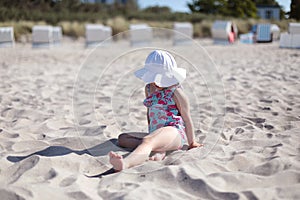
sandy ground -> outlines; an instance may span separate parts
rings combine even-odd
[[[62,45],[48,49],[32,49],[30,44],[18,44],[13,48],[0,48],[0,199],[160,199],[300,199],[300,50],[280,49],[278,43],[249,45],[237,44],[230,46],[216,46],[209,40],[196,41],[206,49],[194,45],[173,47],[168,43],[161,42],[151,45],[173,51],[179,66],[188,69],[188,77],[183,86],[190,99],[197,140],[205,144],[203,148],[170,152],[164,161],[151,161],[120,173],[112,173],[107,154],[111,149],[125,156],[131,150],[120,148],[116,145],[116,137],[123,132],[143,132],[147,131],[146,110],[142,104],[144,84],[133,76],[133,71],[142,66],[145,59],[151,48],[131,47],[126,41],[109,44],[94,51],[84,48],[83,40],[74,42],[66,40]]]

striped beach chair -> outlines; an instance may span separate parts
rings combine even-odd
[[[272,42],[272,41],[271,24],[258,24],[257,27],[256,38],[256,42]]]

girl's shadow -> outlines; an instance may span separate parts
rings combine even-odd
[[[63,156],[71,153],[75,153],[79,155],[87,154],[94,157],[103,156],[107,155],[110,151],[130,151],[131,149],[122,148],[117,145],[117,139],[111,139],[109,140],[90,148],[81,150],[73,150],[69,148],[62,146],[51,146],[46,148],[46,149],[36,152],[30,154],[25,156],[8,156],[7,159],[8,161],[13,162],[15,163],[23,160],[33,155],[38,155],[48,157]],[[85,176],[92,178],[99,178],[105,175],[111,174],[115,172],[112,168],[102,173],[91,176],[87,175]]]

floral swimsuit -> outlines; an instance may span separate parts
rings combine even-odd
[[[144,100],[144,104],[149,110],[148,114],[149,116],[149,134],[156,130],[162,127],[171,126],[177,128],[178,131],[181,137],[181,145],[179,148],[181,149],[184,144],[186,144],[187,139],[186,138],[184,122],[178,110],[174,100],[173,95],[175,91],[180,86],[176,86],[171,88],[166,88],[162,90],[156,90]],[[150,84],[147,84],[146,87],[149,95],[150,93]]]

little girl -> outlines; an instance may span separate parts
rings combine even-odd
[[[188,144],[189,149],[203,146],[195,141],[193,124],[191,119],[188,99],[179,84],[186,78],[186,69],[178,68],[175,60],[172,55],[165,51],[159,50],[155,50],[149,54],[143,68],[135,72],[135,75],[146,83],[145,90],[146,99],[144,100],[144,104],[147,108],[147,116],[149,128],[149,134],[142,138],[141,138],[124,133],[119,136],[118,140],[118,144],[123,147],[130,148],[136,148],[133,152],[125,158],[113,152],[109,152],[110,162],[115,170],[118,171],[141,164],[148,159],[151,152],[155,152],[154,156],[150,157],[150,160],[162,160],[165,156],[165,152],[182,148],[184,144]]]

